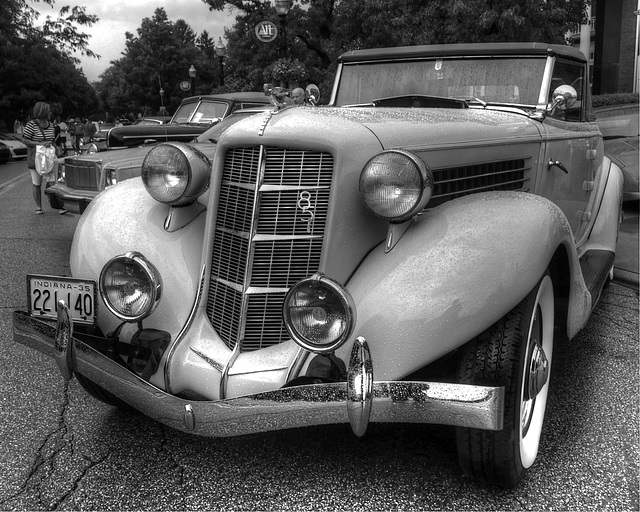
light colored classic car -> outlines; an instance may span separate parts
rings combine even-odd
[[[96,152],[66,158],[59,167],[57,182],[45,190],[52,208],[57,209],[63,208],[70,212],[82,214],[88,205],[96,195],[107,188],[127,179],[140,176],[143,159],[156,143],[149,143],[141,146]],[[216,147],[210,143],[216,140],[225,129],[239,120],[272,107],[269,103],[263,106],[234,111],[216,124],[196,137],[192,144],[211,159]]]
[[[18,134],[4,133],[0,133],[0,142],[9,148],[10,152],[11,159],[15,160],[27,158],[27,146],[22,142],[22,138]]]
[[[128,405],[173,428],[204,436],[224,436],[345,422],[361,437],[370,422],[436,423],[456,426],[458,457],[464,473],[498,486],[516,486],[534,463],[541,438],[555,341],[570,342],[587,322],[604,285],[612,274],[622,195],[622,172],[604,156],[602,134],[592,119],[585,56],[574,48],[534,43],[402,47],[355,51],[341,55],[328,107],[287,107],[250,117],[233,125],[220,136],[212,165],[202,153],[183,143],[159,144],[146,154],[141,177],[125,181],[97,196],[78,223],[71,250],[71,277],[28,275],[29,310],[13,313],[15,340],[54,357],[65,380],[74,376],[91,395],[113,405]]]

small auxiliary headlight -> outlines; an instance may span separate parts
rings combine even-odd
[[[87,145],[86,145],[81,148],[81,154],[93,154],[98,152],[98,148],[96,144],[95,143],[91,143]]]
[[[334,351],[347,340],[354,328],[356,315],[354,302],[347,290],[339,284],[318,272],[312,277],[302,280],[291,288],[285,298],[283,308],[284,323],[289,334],[295,342],[304,348],[315,353],[324,354]]]
[[[104,267],[99,277],[99,289],[106,306],[114,315],[123,320],[130,322],[138,321],[152,313],[160,300],[162,287],[159,273],[153,265],[141,254],[134,252],[112,258]]]
[[[366,164],[361,172],[359,186],[361,198],[366,206],[375,214],[392,222],[400,222],[408,219],[419,212],[424,208],[431,197],[433,186],[433,177],[431,172],[420,158],[410,152],[401,150],[390,150],[377,154]]]
[[[105,187],[109,187],[117,184],[117,176],[116,169],[112,168],[106,168],[105,171]]]
[[[208,188],[211,171],[211,163],[207,157],[199,151],[184,143],[171,142],[161,144],[151,149],[144,159],[141,170],[142,180],[147,190],[152,197],[160,202],[177,206],[184,205],[192,202]]]

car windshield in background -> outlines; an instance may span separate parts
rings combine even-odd
[[[182,105],[176,112],[172,118],[171,123],[183,124],[187,123],[206,124],[210,124],[224,117],[229,105],[225,102],[205,101],[197,103],[190,103]]]
[[[343,66],[335,104],[339,106],[367,104],[379,99],[408,95],[419,95],[466,99],[477,98],[488,103],[510,104],[536,106],[538,100],[546,62],[544,58],[520,58],[435,59],[407,61],[359,63],[348,63]]]

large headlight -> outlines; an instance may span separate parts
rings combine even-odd
[[[355,324],[355,305],[348,291],[336,282],[319,273],[299,282],[291,288],[285,298],[283,307],[284,323],[292,339],[301,346],[306,349],[319,354],[329,353],[335,350],[346,341],[352,332]]]
[[[132,252],[121,256],[114,257],[105,265],[100,275],[99,284],[100,293],[108,309],[115,315],[125,321],[134,322],[146,317],[154,310],[160,299],[162,286],[159,273],[151,263],[139,253]]]
[[[393,222],[400,222],[408,219],[419,212],[424,208],[431,197],[433,186],[433,177],[431,172],[420,158],[408,151],[396,150],[389,150],[374,156],[364,167],[360,176],[359,188],[361,197],[364,203],[374,214]]]
[[[191,203],[208,188],[211,171],[211,163],[207,157],[199,151],[184,143],[171,142],[161,144],[150,150],[143,161],[141,173],[143,182],[150,195],[157,201],[177,206]]]

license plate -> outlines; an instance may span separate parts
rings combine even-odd
[[[94,281],[52,276],[28,275],[27,281],[29,304],[29,314],[34,317],[44,319],[57,319],[57,306],[59,300],[64,300],[68,307],[75,323],[94,324],[96,316],[96,285]]]

